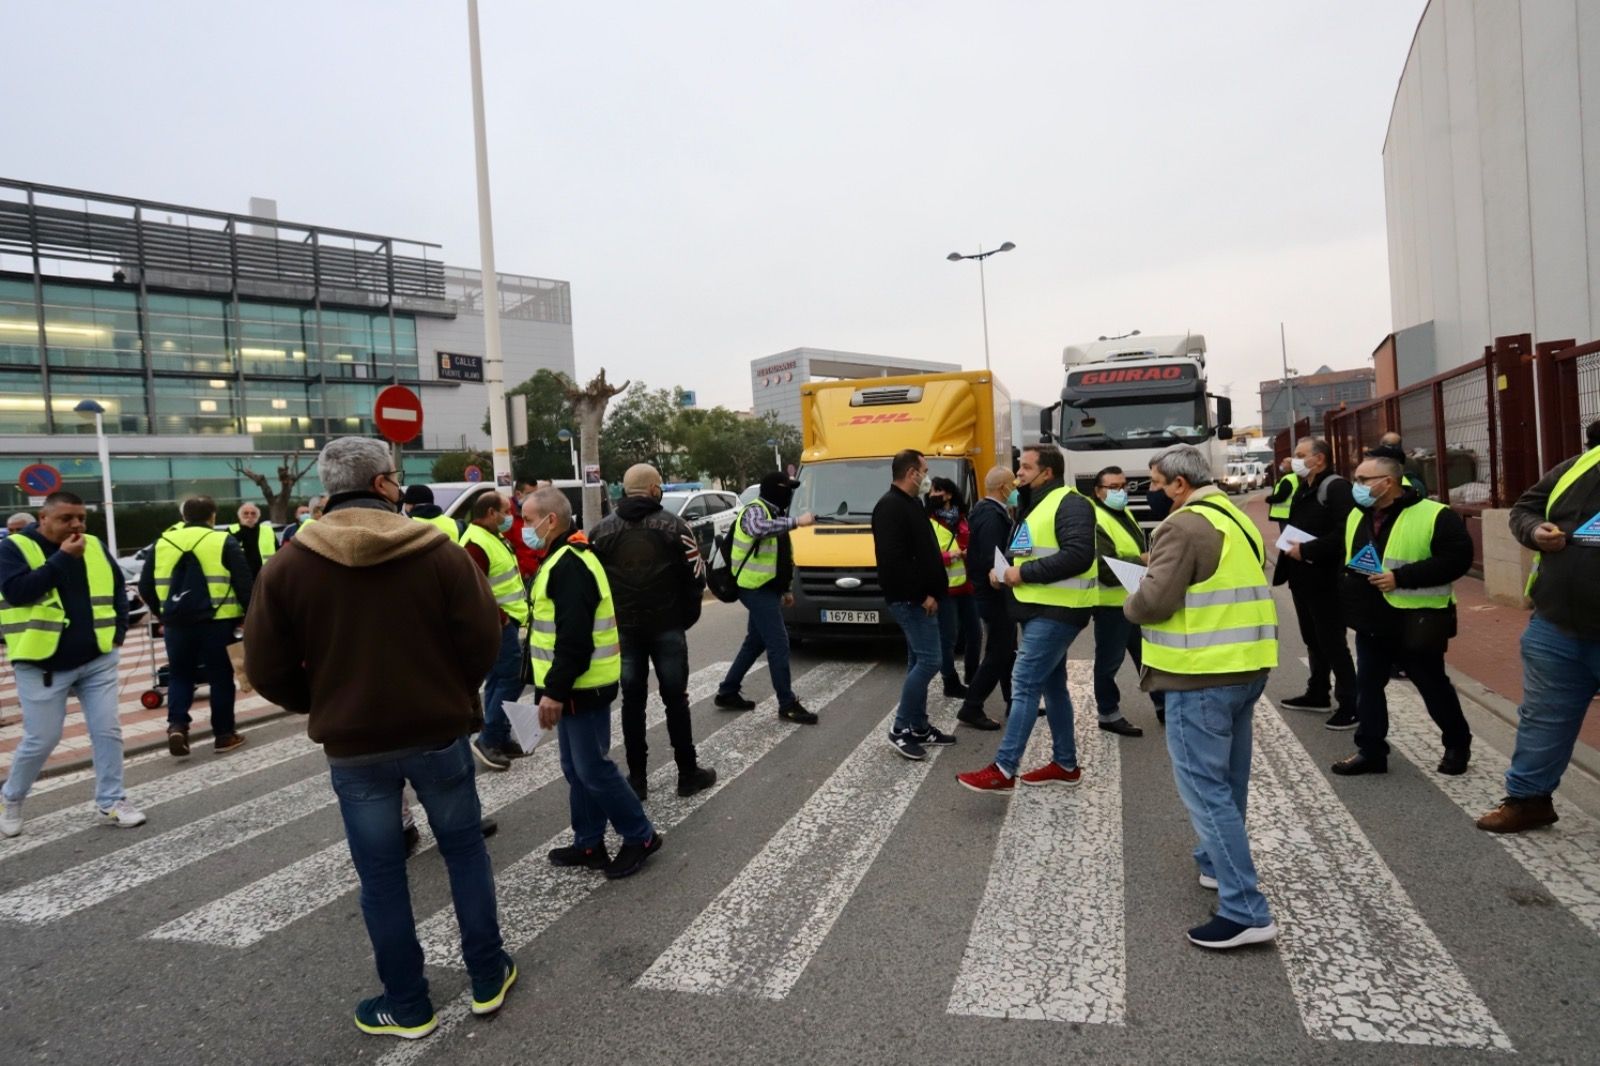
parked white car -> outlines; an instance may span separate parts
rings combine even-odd
[[[1222,480],[1222,486],[1226,492],[1240,494],[1249,492],[1265,487],[1268,475],[1264,464],[1255,461],[1229,462],[1226,468],[1226,473]]]
[[[702,490],[684,491],[664,491],[661,501],[663,508],[683,519],[695,533],[702,555],[709,556],[712,541],[732,526],[738,512],[739,499],[734,493],[717,490]]]

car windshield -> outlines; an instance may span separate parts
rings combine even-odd
[[[891,459],[883,458],[829,461],[801,466],[797,476],[801,484],[796,491],[790,510],[792,514],[814,513],[820,522],[864,522],[870,518],[874,506],[891,485]],[[928,463],[931,476],[950,478],[966,492],[966,481],[960,460],[929,458]]]
[[[447,512],[452,503],[461,495],[464,490],[436,485],[431,487],[434,495],[434,504]]]
[[[1209,438],[1203,401],[1198,395],[1167,400],[1078,401],[1066,404],[1062,407],[1063,443],[1068,450],[1102,450],[1182,443],[1199,444]]]

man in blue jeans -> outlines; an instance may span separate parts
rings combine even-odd
[[[793,566],[789,530],[810,526],[816,521],[810,512],[792,517],[786,514],[799,482],[775,471],[762,478],[758,497],[742,509],[735,521],[731,566],[739,591],[737,596],[748,612],[747,634],[715,696],[714,705],[727,711],[752,711],[757,705],[740,694],[742,681],[761,654],[765,652],[781,719],[800,724],[817,724],[817,715],[803,707],[791,688],[788,634],[782,618],[782,607],[792,605]]]
[[[1019,778],[1027,786],[1074,786],[1082,779],[1076,756],[1074,711],[1065,679],[1065,660],[1071,643],[1090,621],[1098,597],[1095,515],[1088,499],[1065,483],[1065,460],[1059,448],[1045,444],[1023,448],[1017,473],[1018,487],[1028,489],[1029,509],[1019,522],[1009,550],[1014,564],[990,574],[991,584],[1009,586],[1013,595],[1013,614],[1023,627],[1012,679],[1012,698],[1002,740],[993,762],[984,768],[956,775],[959,783],[972,791],[1011,795]],[[1018,773],[1035,723],[1041,692],[1052,736],[1052,760],[1033,771]]]
[[[1586,715],[1600,687],[1600,503],[1600,421],[1588,426],[1588,451],[1555,467],[1520,497],[1510,513],[1510,529],[1521,543],[1540,552],[1529,593],[1536,609],[1521,639],[1525,696],[1520,707],[1515,749],[1505,780],[1506,796],[1498,807],[1479,818],[1476,826],[1489,832],[1514,833],[1556,823],[1552,797],[1566,769]]]
[[[512,738],[510,723],[501,706],[506,700],[515,700],[524,686],[521,628],[527,624],[529,607],[516,556],[504,537],[513,525],[508,501],[495,492],[481,494],[472,503],[469,523],[463,530],[459,543],[476,567],[486,575],[500,614],[501,627],[494,664],[484,680],[483,699],[485,725],[472,746],[473,754],[486,769],[499,772],[509,768],[511,759],[525,754]]]
[[[941,549],[919,496],[928,494],[931,484],[927,463],[921,452],[909,448],[896,454],[891,461],[891,486],[875,505],[871,520],[879,583],[890,611],[904,633],[908,651],[908,667],[889,741],[905,759],[925,759],[927,745],[952,745],[957,739],[933,727],[926,714],[927,692],[931,679],[940,672],[945,647],[939,620],[940,606],[949,590]]]
[[[425,809],[447,871],[471,987],[471,1011],[481,1016],[499,1011],[518,971],[501,943],[491,863],[483,841],[469,736],[482,725],[475,689],[495,657],[500,628],[497,606],[484,576],[441,530],[397,514],[401,492],[386,443],[348,436],[329,442],[318,459],[318,476],[330,495],[324,518],[304,527],[261,574],[245,625],[250,680],[265,698],[292,712],[308,714],[307,734],[324,748],[361,889],[359,900],[384,992],[357,1004],[354,1024],[365,1033],[417,1039],[438,1027],[426,980],[406,872],[407,847],[401,819],[402,792],[409,781]]]

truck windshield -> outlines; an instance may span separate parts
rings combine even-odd
[[[797,475],[800,485],[796,491],[790,509],[791,514],[815,513],[819,522],[865,522],[869,520],[874,506],[891,485],[891,459],[881,458],[821,462],[802,466]],[[931,476],[951,478],[965,493],[969,489],[961,460],[930,458],[928,462]]]
[[[1180,443],[1200,444],[1210,436],[1203,397],[1193,396],[1168,399],[1068,400],[1062,407],[1062,443],[1068,450],[1102,450],[1156,446]]]

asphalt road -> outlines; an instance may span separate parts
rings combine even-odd
[[[498,1018],[466,1018],[444,867],[430,847],[409,864],[442,1031],[416,1044],[361,1035],[349,1021],[355,1000],[378,991],[325,765],[293,718],[250,729],[247,749],[218,761],[203,744],[186,764],[158,754],[135,759],[127,778],[150,823],[130,832],[92,826],[89,782],[51,783],[29,800],[24,836],[0,843],[0,1062],[21,1063],[733,1063],[1114,1062],[1593,1063],[1600,1060],[1600,824],[1564,797],[1555,829],[1510,842],[1476,832],[1470,817],[1498,797],[1505,756],[1480,743],[1473,772],[1454,780],[1433,773],[1439,746],[1409,685],[1393,685],[1396,753],[1387,778],[1332,779],[1326,766],[1351,749],[1350,735],[1324,731],[1321,717],[1276,708],[1304,679],[1292,645],[1258,712],[1251,821],[1257,860],[1283,935],[1276,945],[1216,956],[1188,945],[1182,932],[1208,915],[1214,897],[1195,883],[1190,829],[1172,783],[1160,727],[1124,670],[1125,707],[1147,736],[1120,740],[1094,729],[1083,635],[1069,670],[1086,779],[1076,790],[1024,790],[1009,800],[966,792],[953,775],[988,763],[1000,734],[960,731],[960,744],[919,765],[899,759],[882,737],[900,685],[903,652],[894,644],[805,645],[794,654],[798,689],[823,720],[816,728],[781,724],[769,705],[746,715],[717,711],[709,698],[743,631],[742,608],[711,604],[691,637],[696,739],[723,779],[715,792],[679,801],[663,727],[651,730],[656,788],[649,806],[667,845],[640,876],[619,883],[547,867],[543,852],[566,831],[565,789],[550,751],[478,781],[502,828],[489,845],[498,876],[501,919],[523,975]],[[745,685],[756,700],[772,694],[763,671]],[[955,703],[935,700],[932,709],[949,721]]]

